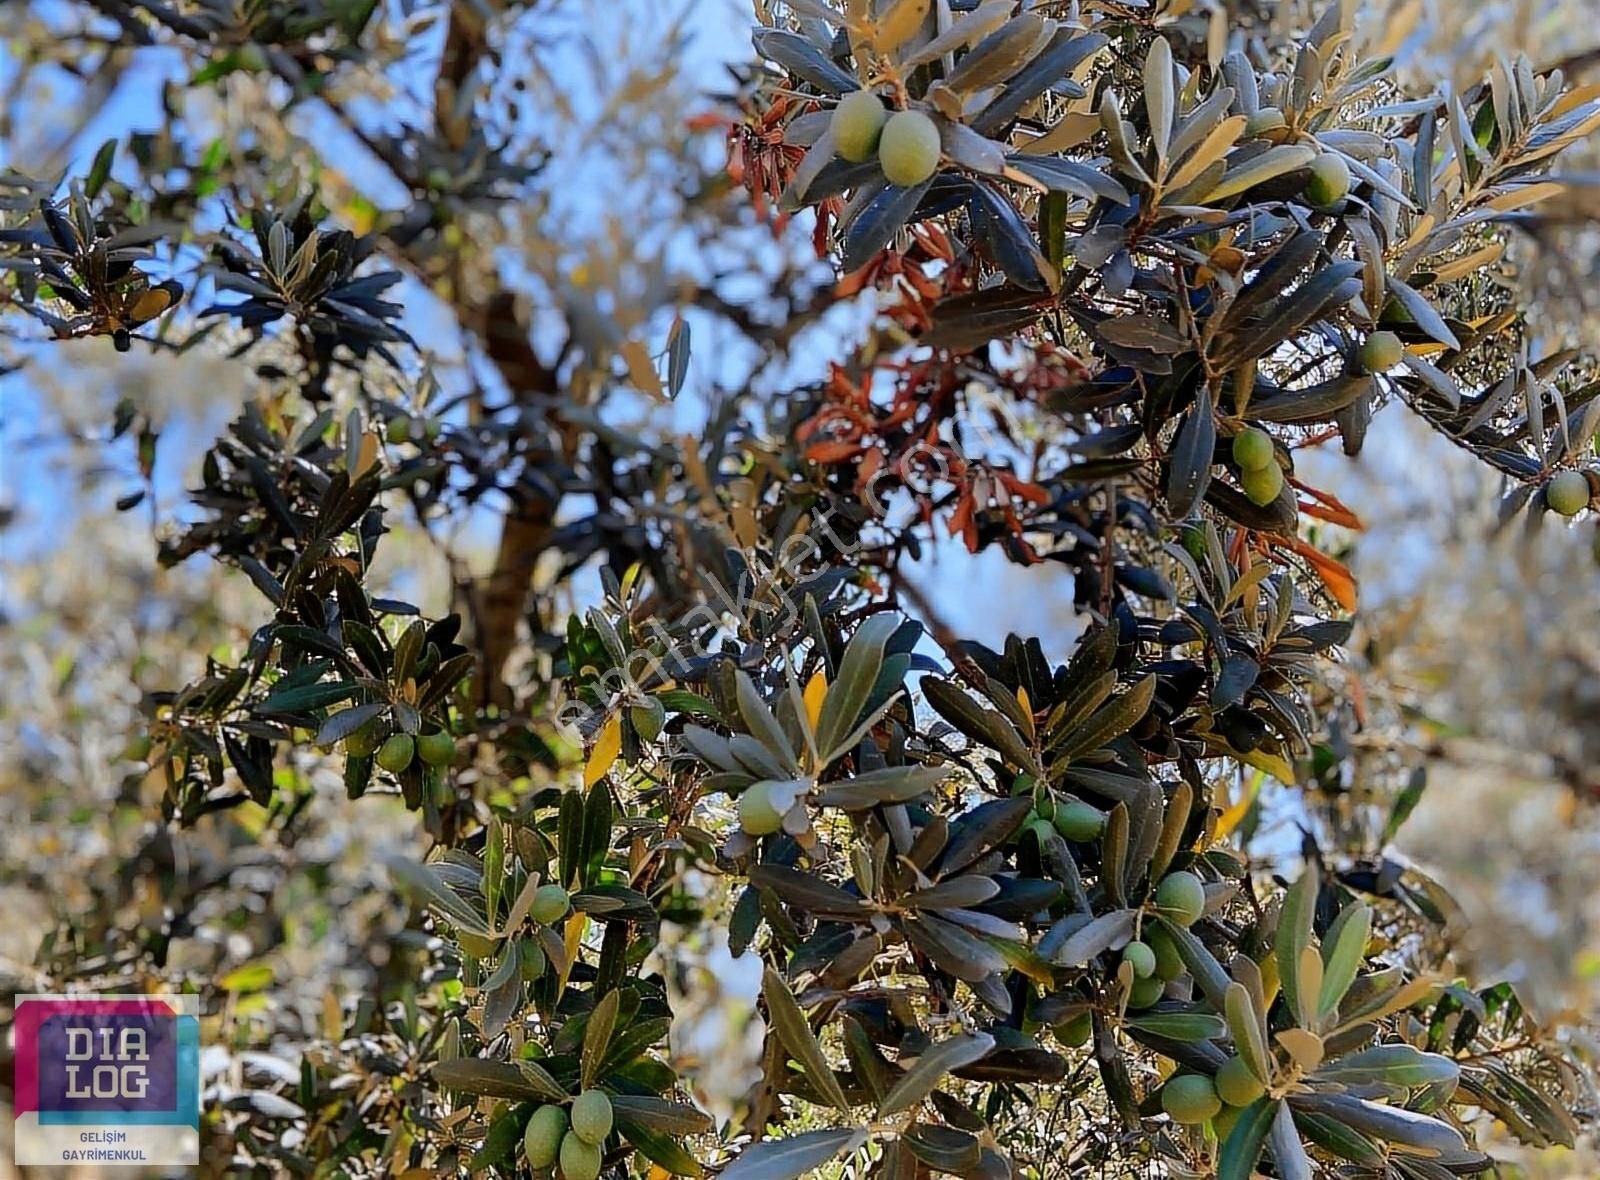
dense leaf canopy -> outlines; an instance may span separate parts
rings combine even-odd
[[[1576,1057],[1504,984],[1447,972],[1447,895],[1416,868],[1314,841],[1267,861],[1246,848],[1263,783],[1313,790],[1352,774],[1341,661],[1360,591],[1344,558],[1361,520],[1296,464],[1317,447],[1359,453],[1376,412],[1394,402],[1505,477],[1505,518],[1583,515],[1595,494],[1600,370],[1586,353],[1544,350],[1506,278],[1506,249],[1581,183],[1551,169],[1600,125],[1600,91],[1507,59],[1470,87],[1416,87],[1382,28],[1339,1],[1290,36],[1252,3],[761,0],[749,57],[716,79],[680,75],[675,31],[654,59],[585,83],[564,5],[98,1],[50,6],[36,53],[94,68],[155,48],[182,60],[161,131],[112,140],[66,175],[0,176],[0,263],[24,367],[85,339],[247,368],[253,393],[204,455],[181,510],[159,519],[161,563],[219,562],[255,594],[248,641],[203,652],[204,673],[148,696],[132,781],[157,783],[161,841],[223,826],[232,839],[291,850],[315,808],[307,760],[335,769],[359,811],[398,796],[433,849],[384,866],[414,912],[377,1002],[329,1009],[295,1080],[251,1108],[211,1111],[226,1171],[347,1176],[553,1169],[562,1176],[1043,1175],[1448,1178],[1491,1168],[1477,1134],[1492,1121],[1536,1147],[1574,1142]],[[962,578],[919,582],[925,554],[994,551],[1018,566],[1056,568],[1080,626],[986,647],[948,625],[945,596],[992,593]],[[450,609],[427,615],[383,564],[396,533],[447,536],[468,521],[499,533],[485,570],[451,555]],[[72,979],[91,944],[121,970],[171,982],[167,945],[191,929],[170,909],[159,937],[65,927],[40,960],[44,978]],[[295,110],[323,119],[365,158],[272,154]],[[633,213],[607,208],[584,153],[597,142],[647,185]],[[212,135],[202,96],[279,103],[252,135]],[[130,397],[109,432],[134,437],[148,479],[165,424]],[[251,987],[237,977],[192,981],[212,999]],[[433,344],[442,318],[465,360],[452,365]],[[361,111],[374,94],[404,111],[384,122]]]

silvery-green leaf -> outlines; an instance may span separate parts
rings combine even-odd
[[[1057,23],[1031,12],[1024,12],[1013,18],[979,43],[959,61],[955,69],[945,81],[951,90],[961,93],[971,93],[1005,81],[1023,69],[1052,37]]]
[[[810,1174],[846,1153],[855,1151],[867,1141],[867,1130],[859,1128],[815,1130],[753,1144],[743,1149],[733,1161],[719,1173],[720,1180],[794,1180]]]
[[[983,0],[976,8],[964,13],[945,30],[902,62],[903,68],[908,69],[931,62],[947,54],[974,44],[998,29],[1010,17],[1013,6],[1011,0]]]
[[[1143,67],[1144,96],[1153,145],[1158,161],[1166,161],[1168,154],[1176,104],[1176,95],[1173,82],[1173,60],[1170,46],[1164,37],[1157,35],[1150,44]]]
[[[1201,393],[1199,403],[1185,415],[1174,439],[1169,455],[1169,470],[1165,490],[1168,511],[1172,519],[1181,520],[1188,517],[1203,496],[1212,469],[1216,440],[1215,419],[1208,395]]]
[[[1080,161],[1053,156],[1038,156],[1015,152],[1006,158],[1009,164],[1050,189],[1083,197],[1088,200],[1105,199],[1117,204],[1126,205],[1131,201],[1131,196],[1123,185],[1105,172]]]
[[[1000,175],[1006,166],[1006,156],[1003,146],[963,124],[939,117],[935,121],[938,126],[942,153],[959,166],[987,175]]]
[[[1315,157],[1315,151],[1307,145],[1277,145],[1235,167],[1230,165],[1219,185],[1202,198],[1202,203],[1209,204],[1237,195],[1268,181],[1308,166]]]
[[[1411,316],[1417,325],[1433,339],[1453,350],[1460,350],[1461,344],[1438,311],[1428,299],[1409,285],[1392,277],[1389,283],[1390,293]]]
[[[753,40],[756,50],[761,56],[777,63],[793,74],[829,94],[842,95],[859,88],[858,80],[823,55],[820,50],[805,37],[787,30],[765,28],[754,31]]]
[[[980,1060],[994,1049],[994,1037],[987,1033],[970,1033],[957,1035],[929,1046],[916,1060],[885,1096],[877,1111],[880,1118],[913,1108],[921,1103],[939,1084],[946,1074]]]

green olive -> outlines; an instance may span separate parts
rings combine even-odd
[[[570,903],[570,897],[566,889],[556,883],[546,883],[536,889],[529,911],[532,920],[542,925],[550,925],[562,919],[567,913]]]
[[[1388,371],[1401,362],[1405,354],[1405,349],[1399,337],[1393,331],[1381,330],[1372,333],[1362,342],[1358,354],[1358,362],[1364,371],[1370,373],[1380,373]]]
[[[597,1180],[601,1169],[602,1157],[599,1148],[587,1142],[574,1132],[568,1132],[562,1139],[559,1151],[559,1167],[564,1180]]]
[[[549,1168],[556,1162],[563,1138],[566,1133],[567,1117],[565,1110],[559,1105],[544,1105],[535,1111],[526,1126],[523,1140],[525,1157],[530,1168],[537,1170]]]
[[[393,734],[383,742],[376,755],[377,764],[383,769],[395,774],[403,773],[411,764],[415,750],[415,742],[409,734]]]
[[[762,836],[775,833],[781,829],[783,815],[774,804],[771,795],[771,784],[765,781],[759,781],[746,788],[738,800],[738,816],[741,829],[747,834],[753,836]]]
[[[1162,1108],[1176,1123],[1194,1125],[1203,1123],[1220,1112],[1222,1105],[1211,1079],[1199,1074],[1186,1074],[1169,1079],[1162,1089]]]
[[[1310,177],[1304,189],[1306,198],[1313,206],[1325,209],[1341,203],[1347,195],[1351,186],[1351,175],[1348,165],[1341,155],[1325,151],[1312,162],[1309,169]]]
[[[855,90],[841,98],[832,115],[831,126],[838,153],[843,159],[855,163],[867,162],[878,149],[881,133],[890,116],[877,95],[869,90]]]
[[[421,735],[416,740],[416,753],[426,763],[433,766],[447,765],[454,760],[456,745],[454,738],[447,732],[440,731],[434,733]]]
[[[1098,838],[1105,827],[1106,817],[1100,810],[1081,800],[1073,799],[1056,807],[1053,821],[1056,829],[1068,842],[1087,843]]]
[[[1185,964],[1172,937],[1160,926],[1152,924],[1144,932],[1144,939],[1155,955],[1155,976],[1169,982],[1182,976],[1187,969]]]
[[[1276,463],[1272,436],[1260,428],[1249,427],[1233,437],[1231,451],[1234,461],[1242,471],[1259,470]]]
[[[1130,964],[1137,979],[1147,979],[1155,976],[1157,963],[1154,950],[1143,941],[1135,941],[1129,943],[1122,951],[1122,961]]]
[[[1571,517],[1576,515],[1587,507],[1593,493],[1588,479],[1582,471],[1568,469],[1558,472],[1545,484],[1544,493],[1547,504],[1554,511],[1564,516]]]
[[[937,126],[929,116],[919,111],[900,111],[891,115],[883,126],[878,147],[879,160],[885,177],[893,184],[905,187],[919,185],[933,176],[938,167],[941,155],[940,138]]]
[[[1092,1034],[1092,1014],[1086,1011],[1054,1025],[1052,1031],[1057,1040],[1065,1047],[1076,1048],[1087,1044]]]
[[[1248,1067],[1241,1057],[1236,1055],[1230,1058],[1218,1070],[1215,1077],[1215,1090],[1219,1097],[1230,1106],[1241,1107],[1249,1105],[1264,1093],[1265,1087]]]
[[[1247,498],[1256,505],[1263,506],[1270,504],[1278,498],[1284,484],[1283,473],[1275,461],[1264,467],[1243,471],[1240,475],[1240,484]]]
[[[571,1121],[573,1132],[592,1145],[600,1145],[610,1133],[613,1122],[613,1112],[610,1100],[604,1092],[591,1088],[580,1093],[571,1105]]]
[[[1203,914],[1205,905],[1205,892],[1202,882],[1193,874],[1183,870],[1166,875],[1158,885],[1155,894],[1155,906],[1164,916],[1182,926],[1190,926]]]

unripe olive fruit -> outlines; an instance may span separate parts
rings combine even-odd
[[[1263,107],[1248,117],[1243,134],[1247,137],[1254,137],[1285,126],[1286,120],[1281,110],[1275,107]]]
[[[548,883],[538,887],[529,909],[529,915],[534,921],[543,925],[549,925],[558,921],[566,915],[570,902],[569,894],[560,884]]]
[[[1055,811],[1053,822],[1057,831],[1068,841],[1083,843],[1097,839],[1104,829],[1106,818],[1102,812],[1082,800],[1072,799],[1058,806]]]
[[[571,1123],[573,1131],[587,1142],[597,1146],[604,1142],[612,1127],[613,1121],[613,1111],[611,1103],[606,1094],[597,1089],[588,1089],[578,1095],[571,1106]]]
[[[1092,1015],[1088,1012],[1083,1012],[1054,1026],[1052,1031],[1057,1040],[1065,1047],[1076,1048],[1087,1044],[1092,1034]]]
[[[1392,331],[1381,330],[1372,333],[1362,342],[1358,354],[1358,360],[1363,370],[1369,373],[1381,373],[1390,370],[1402,360],[1405,350],[1400,338]]]
[[[1203,1123],[1220,1112],[1222,1104],[1210,1079],[1202,1075],[1190,1074],[1172,1078],[1162,1087],[1162,1108],[1176,1123],[1194,1125]]]
[[[1582,471],[1568,469],[1556,473],[1545,486],[1544,492],[1547,503],[1552,510],[1564,516],[1573,517],[1588,506],[1591,496],[1591,485]]]
[[[867,162],[878,149],[880,137],[889,114],[876,94],[869,90],[855,90],[841,98],[832,115],[831,126],[839,156],[854,163]]]
[[[753,784],[742,793],[738,802],[738,815],[741,828],[747,835],[760,836],[775,833],[781,828],[783,815],[772,802],[769,784],[763,780]]]
[[[1219,1143],[1225,1143],[1229,1137],[1243,1112],[1245,1108],[1225,1105],[1212,1119],[1212,1125]]]
[[[900,111],[891,115],[883,126],[878,147],[879,160],[885,176],[892,184],[908,187],[920,184],[930,178],[937,170],[941,153],[938,128],[929,116],[919,111]]]
[[[1045,793],[1036,800],[1034,806],[1034,814],[1037,818],[1048,822],[1052,820],[1056,810],[1056,803],[1052,795]]]
[[[1203,884],[1194,874],[1184,871],[1169,873],[1158,885],[1155,894],[1156,908],[1168,919],[1186,927],[1197,921],[1204,911],[1205,895]]]
[[[383,769],[392,773],[398,774],[410,767],[415,751],[415,742],[409,734],[393,734],[383,742],[376,755],[377,764]]]
[[[1149,1007],[1161,999],[1165,992],[1166,982],[1156,977],[1136,979],[1130,989],[1128,1007],[1132,1009],[1141,1009]]]
[[[601,1168],[602,1158],[599,1148],[587,1142],[575,1133],[568,1132],[562,1139],[559,1151],[559,1163],[560,1171],[565,1180],[597,1180]]]
[[[1017,797],[1032,792],[1037,784],[1037,779],[1031,773],[1023,772],[1016,777],[1012,785],[1010,793],[1011,797]]]
[[[436,166],[428,170],[427,175],[428,188],[442,193],[451,187],[452,178],[450,171],[442,167]]]
[[[443,425],[438,419],[430,418],[424,421],[423,426],[423,433],[425,438],[430,441],[436,440],[442,433]]]
[[[1035,817],[1028,825],[1028,829],[1033,835],[1040,848],[1044,847],[1051,838],[1055,836],[1056,832],[1051,822],[1040,817]]]
[[[1154,925],[1144,931],[1144,939],[1155,955],[1155,976],[1169,982],[1178,978],[1184,974],[1187,968],[1177,949],[1177,945],[1164,929]]]
[[[345,753],[350,756],[359,757],[370,757],[377,751],[383,742],[383,727],[375,720],[371,720],[345,737],[343,745]]]
[[[525,1129],[523,1143],[526,1160],[530,1168],[537,1170],[549,1168],[556,1162],[563,1138],[566,1132],[567,1118],[565,1110],[558,1105],[545,1105],[537,1109],[529,1120]]]
[[[548,960],[544,950],[538,941],[530,939],[522,942],[520,953],[520,972],[523,980],[529,982],[536,981],[544,975],[548,964]]]
[[[153,740],[147,735],[141,734],[130,739],[123,752],[123,758],[130,761],[144,761],[148,759],[153,749]]]
[[[416,753],[425,763],[435,766],[447,765],[454,759],[456,748],[455,740],[448,732],[441,731],[419,736],[416,740]]]
[[[1241,470],[1246,471],[1262,469],[1275,463],[1273,439],[1267,432],[1259,428],[1249,427],[1233,437],[1231,448],[1232,457]]]
[[[1229,1058],[1217,1071],[1214,1082],[1216,1093],[1227,1105],[1238,1107],[1248,1106],[1264,1093],[1264,1086],[1238,1055]]]
[[[1156,958],[1153,949],[1141,940],[1129,943],[1122,951],[1122,960],[1130,964],[1137,979],[1146,979],[1155,975],[1156,967]]]
[[[1253,503],[1259,506],[1265,506],[1276,500],[1283,486],[1283,472],[1275,461],[1262,468],[1245,470],[1240,475],[1240,484],[1247,498]]]
[[[394,418],[389,421],[385,429],[385,437],[390,444],[400,444],[408,441],[411,435],[411,421],[406,418]]]
[[[1304,191],[1307,200],[1315,207],[1326,208],[1333,206],[1344,200],[1351,186],[1351,175],[1348,165],[1342,156],[1326,151],[1310,164],[1310,176]]]

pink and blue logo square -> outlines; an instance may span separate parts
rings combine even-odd
[[[15,1010],[15,1162],[19,1165],[71,1164],[192,1165],[199,1163],[199,997],[175,995],[108,995],[78,996],[18,995]]]

